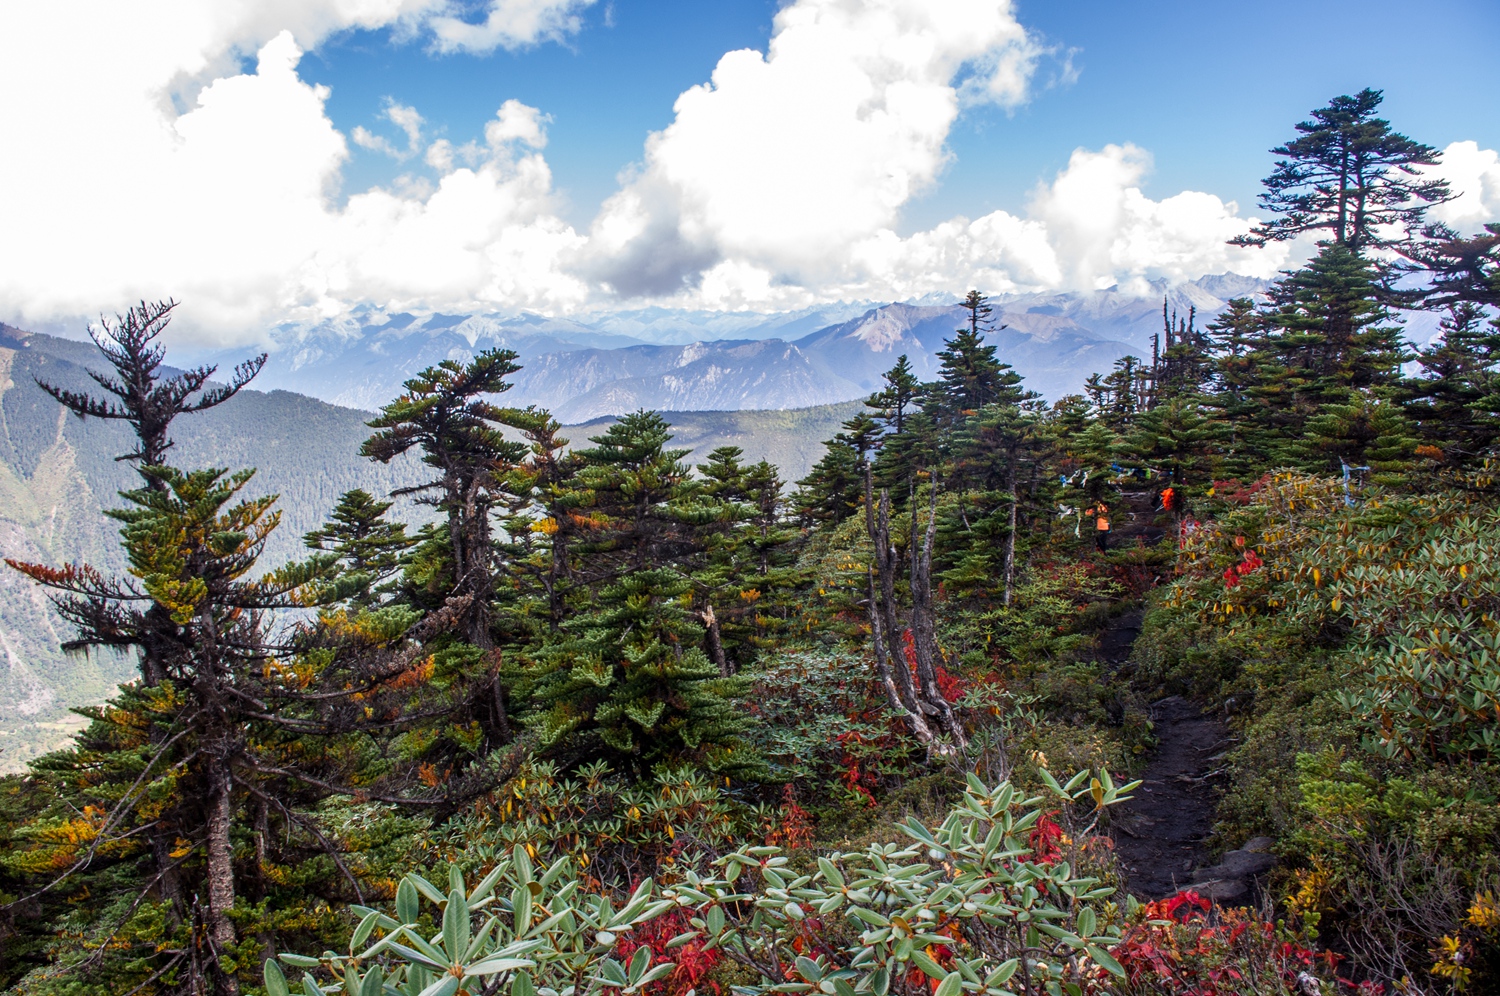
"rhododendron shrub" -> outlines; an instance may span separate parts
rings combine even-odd
[[[1309,993],[1372,996],[1382,991],[1377,984],[1358,985],[1339,975],[1340,955],[1313,949],[1310,941],[1266,920],[1251,909],[1217,909],[1208,899],[1190,891],[1138,907],[1113,952],[1125,974],[1113,990],[1125,996],[1304,996]]]
[[[470,889],[455,865],[447,893],[416,873],[402,879],[394,913],[354,906],[359,922],[346,953],[329,951],[317,958],[286,954],[265,964],[267,988],[275,996],[290,994],[282,964],[305,970],[304,992],[341,992],[350,996],[394,990],[404,996],[507,993],[511,996],[582,996],[607,992],[677,996],[704,982],[720,958],[735,963],[754,980],[735,989],[743,995],[816,992],[828,996],[997,996],[1081,993],[1127,974],[1110,950],[1120,942],[1120,926],[1111,921],[1113,889],[1069,859],[1087,848],[1063,849],[1093,838],[1098,816],[1139,783],[1116,786],[1107,772],[1080,772],[1063,785],[1042,769],[1049,798],[1025,796],[1007,781],[991,789],[971,776],[962,799],[936,827],[911,819],[899,827],[903,839],[872,843],[862,850],[818,855],[805,871],[796,870],[780,846],[743,847],[660,886],[647,879],[620,902],[592,890],[566,856],[539,870],[519,846]]]

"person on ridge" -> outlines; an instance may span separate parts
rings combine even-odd
[[[1095,539],[1097,551],[1107,552],[1109,533],[1111,527],[1106,504],[1101,500],[1094,505],[1084,511],[1084,515],[1093,515],[1096,520]]]

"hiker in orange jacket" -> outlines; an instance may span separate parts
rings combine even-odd
[[[1107,551],[1109,534],[1111,526],[1108,516],[1108,506],[1101,500],[1084,510],[1084,515],[1091,515],[1095,517],[1095,538],[1096,548],[1101,552]]]

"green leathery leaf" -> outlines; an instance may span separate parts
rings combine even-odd
[[[432,902],[440,905],[446,901],[446,897],[436,886],[419,874],[409,873],[407,877],[421,894],[425,896]]]
[[[267,959],[263,966],[263,975],[268,996],[290,996],[290,988],[284,974],[274,960]]]
[[[513,890],[511,898],[514,916],[515,930],[518,935],[523,934],[530,928],[531,922],[532,894],[525,885],[519,885]]]
[[[419,894],[415,885],[408,877],[402,879],[397,890],[396,903],[397,915],[403,924],[411,924],[417,922],[419,915]]]
[[[372,912],[363,917],[351,938],[350,945],[351,953],[364,944],[377,925],[380,917],[379,912]]]
[[[473,904],[486,898],[492,894],[495,885],[505,870],[505,864],[501,863],[496,865],[470,893],[468,897],[469,903]]]
[[[528,959],[489,957],[466,967],[464,971],[465,977],[470,977],[494,974],[504,971],[512,971],[516,969],[533,967],[535,963]]]
[[[1125,971],[1123,967],[1113,955],[1098,945],[1088,944],[1085,949],[1090,958],[1113,975],[1119,978],[1125,977]]]
[[[445,948],[449,957],[455,961],[461,958],[467,949],[470,938],[470,920],[465,891],[460,887],[451,892],[444,912],[442,934]]]
[[[949,973],[924,951],[920,949],[913,951],[911,960],[916,966],[933,979],[938,980],[944,979]]]

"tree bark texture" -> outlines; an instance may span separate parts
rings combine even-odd
[[[913,502],[913,532],[911,550],[912,632],[916,667],[923,700],[931,705],[938,718],[940,728],[951,737],[955,746],[962,750],[967,743],[962,726],[937,684],[935,672],[937,653],[931,582],[931,561],[935,538],[937,487],[935,481],[932,486],[928,522],[919,547],[915,528],[917,512]]]
[[[730,677],[733,672],[727,660],[723,647],[719,623],[711,603],[707,603],[705,609],[700,615],[706,627],[706,637],[709,654],[723,677]]]

